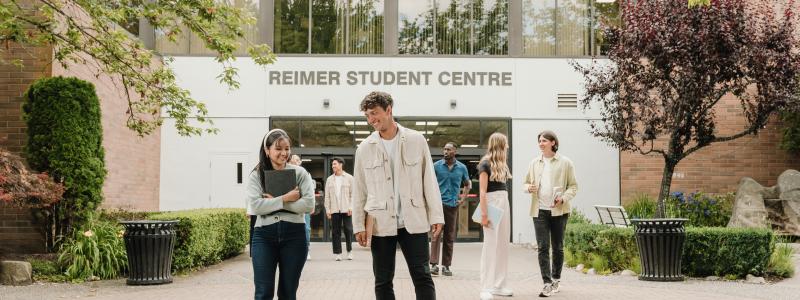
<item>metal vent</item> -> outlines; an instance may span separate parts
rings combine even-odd
[[[571,93],[573,94],[567,93],[559,93],[557,96],[557,105],[558,109],[572,109],[577,108],[578,104],[577,98],[577,94]]]

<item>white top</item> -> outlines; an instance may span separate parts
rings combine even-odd
[[[544,210],[551,210],[554,205],[553,193],[553,189],[551,180],[552,174],[551,170],[552,158],[546,158],[546,156],[543,160],[544,162],[544,166],[539,185],[538,197],[539,199],[539,209]]]
[[[334,193],[335,191],[336,198],[339,203],[338,202],[338,207],[343,208],[344,206],[342,202],[342,194],[341,189],[342,181],[344,180],[342,175],[335,175],[334,178],[335,188]]]
[[[392,178],[394,191],[394,195],[393,200],[395,204],[396,210],[396,217],[398,225],[398,228],[404,228],[404,221],[402,217],[402,204],[399,198],[399,185],[397,173],[396,173],[399,169],[397,166],[400,160],[400,156],[397,154],[399,146],[399,140],[398,138],[399,134],[399,129],[397,133],[392,140],[387,140],[382,138],[380,139],[389,157],[392,174]]]

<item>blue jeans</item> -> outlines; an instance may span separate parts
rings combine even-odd
[[[306,241],[307,245],[310,245],[310,240],[311,220],[311,215],[309,214],[305,214],[305,233]]]
[[[308,246],[304,238],[304,224],[281,221],[267,226],[255,227],[251,244],[251,252],[254,275],[255,293],[255,300],[268,299],[273,299],[274,293],[276,268],[280,268],[277,295],[279,299],[296,300],[296,294],[308,251]]]

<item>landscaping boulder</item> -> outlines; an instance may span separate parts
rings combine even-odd
[[[0,261],[0,284],[5,285],[28,285],[32,283],[32,268],[30,263],[25,261],[9,261]]]
[[[790,169],[785,171],[779,176],[777,185],[770,187],[763,187],[751,178],[743,178],[737,191],[732,214],[727,227],[769,228],[785,234],[800,235],[800,171]]]
[[[757,182],[751,178],[745,177],[740,180],[739,187],[736,193],[732,215],[727,227],[758,227],[769,228],[769,224],[767,219],[768,215],[763,196],[765,192],[765,188]]]

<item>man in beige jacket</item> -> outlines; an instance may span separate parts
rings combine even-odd
[[[339,157],[334,157],[331,163],[333,174],[327,178],[325,188],[324,205],[327,217],[332,222],[332,235],[333,251],[336,261],[342,261],[341,233],[343,228],[345,236],[347,255],[347,260],[352,260],[352,244],[353,229],[351,215],[352,217],[352,193],[353,177],[343,170],[345,160]]]
[[[376,300],[394,300],[393,283],[397,243],[401,248],[414,284],[417,299],[435,299],[435,289],[428,263],[429,257],[428,230],[437,237],[444,223],[441,198],[427,141],[420,132],[397,125],[392,116],[393,100],[389,94],[382,92],[372,92],[362,100],[360,107],[375,131],[359,145],[355,155],[353,201],[353,224],[358,243],[364,247],[371,237]],[[367,236],[365,224],[367,214],[374,219],[373,237]]]

